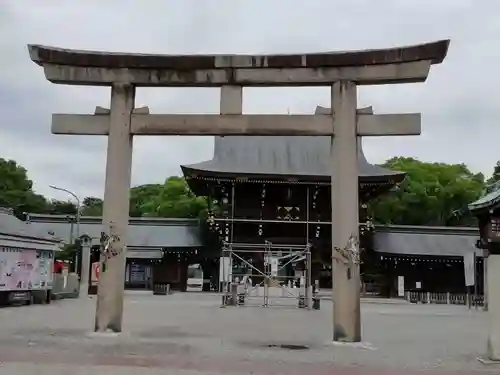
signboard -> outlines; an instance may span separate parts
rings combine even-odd
[[[99,278],[100,272],[100,266],[99,262],[93,262],[91,268],[91,285],[94,286],[98,285]]]
[[[219,266],[220,264],[219,271],[219,281],[222,282],[229,282],[231,281],[232,269],[232,261],[231,257],[220,257]]]
[[[0,248],[0,291],[28,290],[47,289],[51,287],[52,283],[53,253],[49,251],[26,250],[6,247]]]
[[[472,250],[471,252],[467,253],[463,256],[465,279],[465,285],[468,286],[473,286],[475,283],[475,254]]]
[[[404,297],[405,289],[404,276],[398,276],[398,296],[400,297]]]
[[[500,218],[498,218],[492,217],[491,219],[490,217],[490,222],[488,225],[488,229],[487,231],[488,235],[488,239],[492,242],[500,242]]]
[[[139,264],[132,264],[130,268],[130,282],[133,283],[142,283],[146,280],[145,275],[145,265]]]

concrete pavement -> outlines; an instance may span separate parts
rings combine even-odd
[[[423,372],[430,374],[467,374],[500,373],[500,366],[484,366],[475,359],[485,351],[486,330],[483,311],[471,311],[461,306],[362,304],[364,348],[332,344],[331,304],[323,300],[320,312],[295,309],[288,300],[278,307],[264,308],[257,307],[219,308],[220,300],[217,296],[192,293],[158,296],[142,293],[129,293],[125,301],[124,332],[117,336],[94,335],[92,331],[96,299],[59,301],[49,306],[32,306],[0,309],[0,375],[13,374],[85,374],[89,372],[113,374],[177,374],[181,375],[224,374],[336,374],[351,375],[374,374],[414,374]]]

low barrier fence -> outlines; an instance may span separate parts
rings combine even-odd
[[[470,304],[474,306],[484,306],[484,296],[464,293],[438,292],[405,291],[405,300],[411,303],[445,304],[466,305]]]

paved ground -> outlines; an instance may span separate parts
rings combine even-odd
[[[500,366],[484,366],[475,359],[484,352],[486,332],[483,312],[471,311],[461,306],[438,306],[399,304],[363,304],[363,338],[370,344],[363,348],[331,345],[331,305],[323,300],[321,311],[306,311],[288,307],[261,308],[253,307],[220,309],[218,296],[198,294],[177,294],[170,296],[156,296],[140,293],[127,294],[125,305],[124,332],[118,337],[103,337],[88,333],[93,324],[95,299],[59,301],[49,306],[31,306],[0,309],[0,375],[89,374],[151,374],[201,375],[240,374],[291,375],[307,373],[311,375],[414,374],[468,374],[500,373]],[[304,350],[292,350],[269,346],[282,344],[304,345],[309,348]]]

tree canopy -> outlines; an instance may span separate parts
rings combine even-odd
[[[206,209],[206,199],[202,197],[196,197],[189,189],[185,180],[177,175],[166,179],[163,184],[149,184],[132,187],[130,194],[130,215],[135,217],[146,216],[151,216],[175,218],[198,218]],[[0,206],[11,208],[18,212],[74,215],[78,209],[74,201],[50,200],[33,191],[33,183],[28,177],[28,173],[26,169],[14,161],[0,158]],[[85,216],[101,216],[103,200],[97,197],[85,197],[82,201],[81,214]]]
[[[0,158],[0,206],[13,208],[14,209],[27,212],[39,213],[46,212],[48,207],[48,202],[42,195],[36,194],[33,190],[33,183],[28,177],[26,169],[12,160],[8,160]]]
[[[371,202],[369,208],[375,222],[389,224],[422,225],[474,225],[474,218],[468,214],[467,205],[480,197],[485,187],[484,176],[480,173],[474,174],[463,164],[427,163],[413,158],[401,157],[393,157],[381,166],[394,170],[403,171],[408,174],[401,186],[393,191]]]
[[[130,216],[135,217],[147,216],[173,218],[198,218],[206,210],[207,206],[205,197],[197,197],[190,191],[184,178],[174,176],[166,179],[165,184],[146,184],[131,188],[130,195]],[[82,214],[86,216],[100,216],[102,213],[102,199],[94,197],[88,197],[83,200]]]

